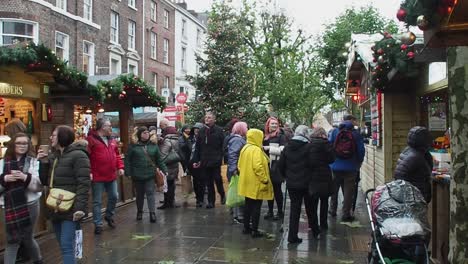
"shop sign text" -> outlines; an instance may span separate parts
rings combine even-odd
[[[22,96],[23,94],[23,86],[17,85],[13,85],[5,83],[0,83],[0,95],[7,95]]]

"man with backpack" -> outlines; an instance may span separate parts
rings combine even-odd
[[[356,187],[355,183],[357,175],[364,158],[365,152],[363,139],[359,132],[354,129],[357,119],[352,115],[345,115],[342,123],[330,133],[329,140],[333,147],[336,155],[336,160],[331,166],[334,182],[335,189],[331,198],[330,213],[332,216],[336,216],[339,188],[342,187],[344,198],[342,212],[342,221],[349,222],[353,221],[354,219],[351,212],[354,192]]]

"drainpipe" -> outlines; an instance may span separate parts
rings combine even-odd
[[[146,59],[145,50],[146,52],[145,41],[146,28],[145,23],[145,0],[143,0],[142,3],[143,20],[142,25],[142,57],[141,55],[142,61],[142,79],[145,80],[145,57]]]

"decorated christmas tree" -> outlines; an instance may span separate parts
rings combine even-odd
[[[203,56],[198,56],[197,60],[200,71],[196,76],[189,76],[190,80],[197,89],[197,97],[195,101],[189,104],[190,109],[188,113],[190,122],[199,122],[203,117],[206,111],[213,111],[217,116],[217,124],[223,125],[233,118],[243,119],[253,125],[249,122],[259,118],[258,113],[266,113],[255,106],[252,102],[252,98],[254,82],[254,78],[249,65],[249,50],[245,43],[244,39],[245,29],[248,24],[240,18],[232,7],[225,3],[214,3],[210,12],[208,29],[205,50]]]

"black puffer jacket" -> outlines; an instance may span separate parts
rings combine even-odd
[[[74,203],[72,209],[65,213],[58,213],[48,210],[48,216],[53,220],[73,220],[73,214],[77,211],[83,211],[87,215],[88,195],[90,187],[90,163],[86,146],[81,142],[78,141],[65,148],[61,154],[58,150],[52,155],[49,156],[49,163],[41,163],[40,173],[48,173],[50,179],[55,158],[58,158],[54,172],[53,187],[63,189],[72,192],[76,194]]]
[[[299,140],[293,138],[284,149],[278,162],[276,167],[279,173],[282,177],[286,178],[286,182],[287,188],[296,189],[307,189],[310,179],[309,175],[310,171],[308,168],[309,159],[307,158],[309,152],[310,146],[307,142]]]
[[[221,166],[223,157],[223,151],[224,133],[221,127],[216,125],[209,127],[205,125],[200,129],[199,134],[197,138],[194,155],[193,162],[201,162],[201,167],[217,167]]]
[[[399,156],[394,175],[395,179],[400,179],[405,180],[411,183],[419,189],[427,202],[431,201],[432,194],[431,187],[431,176],[433,164],[432,157],[428,151],[431,145],[431,136],[429,132],[426,128],[417,126],[412,128],[409,132],[408,137],[408,145]]]
[[[272,143],[276,143],[280,146],[286,146],[288,142],[288,140],[282,129],[281,129],[276,137],[270,138],[268,140],[264,140],[263,142],[263,146],[269,146],[271,142]],[[283,182],[284,180],[280,173],[277,170],[277,166],[278,160],[274,160],[270,157],[270,177],[272,181],[272,182],[276,183]],[[270,156],[270,151],[265,151],[268,156]]]
[[[335,154],[333,149],[331,145],[326,138],[321,138],[315,137],[311,139],[310,148],[308,159],[310,161],[308,164],[310,172],[309,194],[312,195],[318,194],[320,196],[327,196],[331,195],[333,190],[332,179],[332,174],[331,169],[329,165],[335,161]]]

